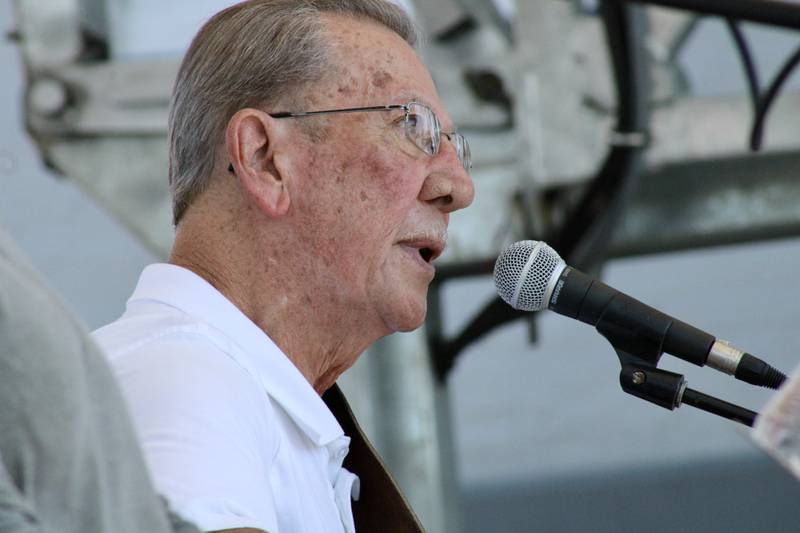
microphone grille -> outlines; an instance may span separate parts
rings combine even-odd
[[[497,291],[503,300],[517,310],[530,311],[537,311],[547,308],[547,298],[553,287],[565,264],[556,251],[544,242],[529,240],[517,242],[509,246],[501,253],[496,262],[494,270],[494,280]]]

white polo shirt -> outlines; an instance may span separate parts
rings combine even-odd
[[[251,527],[270,532],[353,532],[351,497],[357,497],[359,479],[342,467],[350,440],[323,401],[293,364],[260,328],[206,281],[190,271],[173,265],[157,264],[146,267],[121,319],[94,332],[95,338],[108,355],[127,400],[157,489],[168,498],[176,511],[205,530]]]

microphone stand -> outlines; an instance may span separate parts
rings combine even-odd
[[[684,404],[689,405],[702,410],[735,421],[751,428],[754,424],[758,413],[689,388],[683,375],[657,368],[658,361],[664,352],[662,348],[663,340],[640,334],[625,327],[618,326],[602,315],[596,326],[597,331],[609,341],[615,350],[621,363],[620,384],[625,392],[670,410],[674,410]]]

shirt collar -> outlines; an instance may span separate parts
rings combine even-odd
[[[134,293],[128,301],[128,305],[138,301],[155,301],[175,308],[219,331],[240,348],[240,354],[234,354],[235,358],[260,381],[270,398],[280,405],[312,442],[321,447],[342,442],[343,430],[327,406],[301,373],[272,340],[228,299],[208,282],[190,270],[172,264],[154,264],[146,267],[142,273]]]

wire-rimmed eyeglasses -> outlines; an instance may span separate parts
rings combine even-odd
[[[431,156],[436,155],[440,148],[442,134],[454,144],[458,158],[465,170],[469,171],[472,165],[471,160],[471,152],[468,141],[462,134],[455,131],[449,132],[442,132],[438,118],[432,109],[423,103],[413,101],[406,104],[395,104],[380,106],[373,106],[312,111],[268,113],[272,118],[299,118],[324,114],[400,110],[405,111],[404,126],[406,137],[417,147],[425,153]]]

